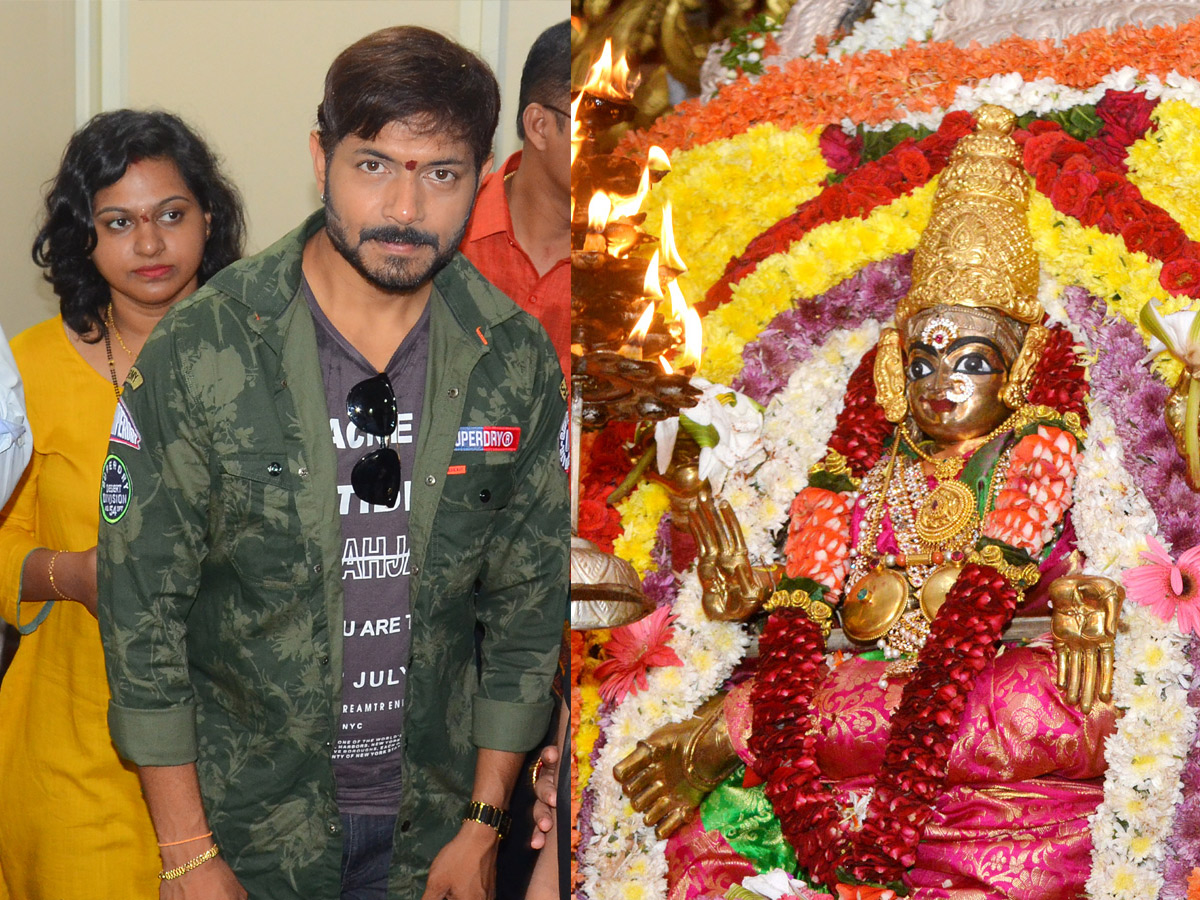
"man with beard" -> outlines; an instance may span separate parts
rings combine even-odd
[[[486,899],[493,893],[496,848],[508,825],[505,807],[524,754],[545,732],[565,601],[568,536],[565,388],[553,348],[538,323],[496,290],[457,252],[489,154],[499,106],[497,83],[482,60],[433,31],[401,26],[374,33],[343,51],[330,68],[310,145],[324,208],[268,250],[225,270],[163,320],[130,374],[105,468],[99,553],[100,618],[112,695],[109,717],[114,742],[138,769],[162,850],[164,897]]]

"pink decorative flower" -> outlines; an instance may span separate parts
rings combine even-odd
[[[1200,634],[1200,545],[1184,552],[1177,561],[1172,560],[1162,545],[1151,535],[1146,537],[1150,548],[1141,554],[1146,563],[1126,571],[1122,577],[1129,600],[1150,607],[1165,623],[1176,617],[1180,631]]]
[[[837,884],[838,900],[893,900],[897,896],[894,890],[874,886]]]
[[[673,635],[671,624],[678,616],[672,615],[669,607],[661,607],[653,613],[636,622],[614,629],[605,648],[608,658],[595,669],[596,678],[603,679],[600,689],[601,696],[608,701],[620,701],[629,693],[648,687],[647,672],[651,667],[682,666],[680,658],[668,645]]]

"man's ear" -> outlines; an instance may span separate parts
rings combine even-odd
[[[324,199],[325,195],[326,171],[326,157],[320,141],[320,133],[313,130],[310,134],[310,151],[312,158],[314,175],[320,196]]]
[[[545,151],[548,145],[547,129],[556,127],[552,120],[555,116],[552,112],[535,102],[528,103],[522,113],[522,123],[524,127],[526,144],[531,144],[539,151]]]
[[[477,183],[476,194],[477,196],[482,187],[483,180],[486,175],[491,172],[494,160],[494,153],[490,153],[480,167],[477,174]]]

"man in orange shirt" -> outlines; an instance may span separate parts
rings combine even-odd
[[[565,375],[570,375],[570,22],[566,20],[545,30],[532,45],[523,68],[516,129],[525,146],[484,179],[472,218],[460,249],[488,280],[541,322],[552,341]]]

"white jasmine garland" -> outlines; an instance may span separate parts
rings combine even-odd
[[[937,21],[940,9],[948,0],[878,0],[872,4],[870,17],[855,23],[850,33],[844,38],[830,45],[827,55],[832,58],[873,50],[890,50],[902,47],[911,40],[922,42],[928,40]]]
[[[635,812],[612,775],[612,767],[634,750],[638,741],[663,725],[685,720],[722,685],[748,650],[749,638],[740,624],[708,621],[701,604],[701,587],[694,571],[685,574],[672,612],[677,613],[671,645],[683,662],[683,666],[650,669],[647,689],[627,696],[614,711],[606,734],[607,742],[599,754],[589,789],[593,791],[592,838],[579,852],[584,895],[593,900],[626,900],[631,897],[662,898],[666,893],[665,841],[659,841],[639,813]]]

